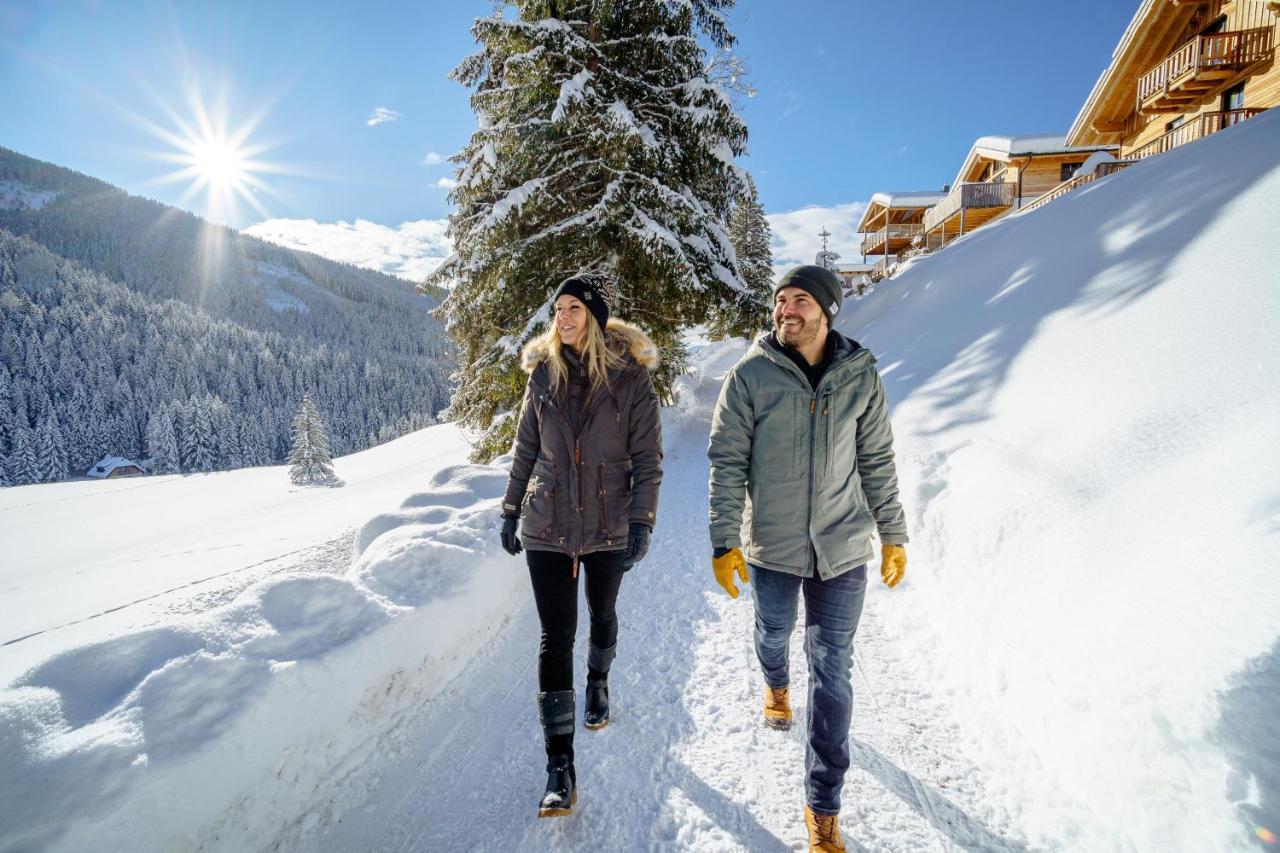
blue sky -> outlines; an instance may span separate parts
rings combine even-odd
[[[237,128],[259,115],[247,142],[265,147],[257,159],[286,167],[288,172],[261,174],[260,211],[245,203],[219,217],[242,229],[268,218],[287,243],[288,221],[314,222],[316,236],[294,233],[296,243],[344,256],[338,243],[370,242],[364,263],[387,267],[385,253],[439,252],[448,203],[439,181],[453,174],[449,163],[424,163],[431,152],[447,157],[461,147],[475,127],[466,90],[446,75],[473,48],[470,21],[491,11],[491,2],[253,2],[190,3],[11,0],[0,6],[0,145],[99,177],[125,189],[204,214],[211,213],[202,194],[183,198],[189,182],[162,184],[155,180],[179,167],[154,156],[175,146],[152,131],[193,121],[188,91],[199,91],[206,102],[225,102],[228,127]],[[755,175],[766,209],[777,218],[804,208],[821,208],[793,221],[775,220],[775,229],[802,231],[829,219],[838,242],[851,242],[848,220],[874,191],[938,188],[950,181],[973,140],[981,135],[1062,132],[1069,126],[1136,8],[1138,0],[1084,0],[1069,7],[1037,2],[1010,7],[951,0],[875,4],[854,0],[742,0],[730,18],[758,94],[743,104],[752,139],[744,165]],[[379,107],[395,112],[395,119],[369,124]],[[320,227],[340,222],[348,226],[340,233]],[[405,240],[406,224],[419,238]],[[836,245],[850,259],[854,248]]]

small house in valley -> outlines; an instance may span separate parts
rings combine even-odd
[[[880,192],[874,194],[864,211],[857,228],[862,235],[861,252],[867,262],[871,263],[870,278],[876,281],[886,276],[905,251],[923,243],[925,212],[945,197],[946,192],[926,191],[908,192]]]
[[[142,465],[128,459],[113,456],[109,456],[102,459],[89,468],[87,475],[91,477],[103,479],[143,475],[145,472]]]
[[[1280,3],[1273,0],[1208,0],[1202,3],[1185,0],[1143,0],[1067,135],[1070,146],[1116,144],[1121,160],[1131,161],[1155,155],[1240,122],[1280,103],[1280,73],[1275,60],[1275,45],[1280,32]]]

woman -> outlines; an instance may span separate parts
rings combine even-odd
[[[573,646],[576,631],[578,575],[583,574],[590,619],[584,723],[588,729],[602,729],[610,720],[607,678],[615,652],[617,629],[615,604],[623,573],[645,556],[656,515],[662,456],[658,403],[649,373],[657,364],[657,349],[647,335],[634,326],[611,319],[597,279],[577,275],[564,281],[554,295],[552,327],[524,347],[523,367],[530,374],[520,416],[511,473],[503,504],[502,546],[513,556],[525,548],[541,628],[538,705],[548,759],[546,791],[539,806],[539,817],[568,816],[576,799],[573,740],[574,725]]]

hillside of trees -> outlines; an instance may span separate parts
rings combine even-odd
[[[429,423],[449,401],[453,348],[429,312],[439,298],[418,296],[410,282],[266,243],[58,167],[0,149],[0,184],[10,189],[0,213],[0,483],[49,482],[80,474],[104,454],[157,459],[157,470],[203,471],[282,462],[289,450],[290,420],[308,390],[328,430],[335,454],[351,453]],[[171,433],[177,453],[156,453]],[[39,205],[24,205],[23,198],[40,198]]]

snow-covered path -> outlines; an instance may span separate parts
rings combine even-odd
[[[841,328],[877,355],[891,401],[899,475],[912,540],[906,581],[890,592],[873,577],[855,649],[853,747],[842,822],[852,850],[1249,851],[1271,849],[1280,826],[1280,720],[1274,702],[1280,691],[1280,461],[1273,436],[1280,419],[1280,306],[1274,282],[1280,234],[1280,109],[1097,181],[1031,214],[1006,217],[925,258],[842,313]],[[536,820],[542,760],[535,710],[537,626],[524,562],[499,550],[497,507],[507,468],[461,464],[466,439],[447,423],[338,461],[345,489],[292,493],[280,467],[147,482],[23,486],[0,494],[0,592],[0,624],[9,638],[41,624],[54,629],[0,649],[0,851],[118,849],[233,851],[542,849],[771,850],[801,845],[803,730],[780,734],[760,726],[761,681],[751,649],[752,604],[728,599],[710,580],[706,526],[707,424],[721,378],[743,349],[723,342],[694,353],[679,407],[664,411],[665,478],[652,552],[623,585],[612,726],[578,735],[580,810],[568,821]],[[803,715],[805,672],[798,631],[792,646],[793,686]],[[99,552],[119,570],[77,583]],[[279,560],[245,568],[246,546]],[[210,510],[218,526],[183,526]],[[113,614],[58,626],[141,598]],[[157,518],[165,524],[160,542],[144,534]],[[165,595],[188,579],[220,578]],[[231,533],[240,551],[218,550]]]
[[[649,557],[627,577],[621,592],[619,653],[611,681],[615,722],[598,733],[578,727],[575,743],[581,799],[571,820],[541,821],[533,817],[545,775],[535,705],[538,622],[529,602],[448,688],[392,737],[400,754],[369,763],[341,781],[342,791],[322,791],[321,797],[349,807],[297,831],[283,846],[290,849],[413,851],[495,849],[667,850],[783,850],[803,847],[803,726],[781,734],[760,724],[761,680],[751,643],[753,610],[747,594],[732,602],[711,581],[706,540],[707,419],[720,377],[687,384],[683,416],[668,417],[661,521]],[[1021,850],[1007,814],[990,804],[978,774],[950,748],[955,737],[943,707],[881,632],[875,603],[889,591],[876,584],[860,629],[855,674],[856,708],[852,732],[853,764],[846,787],[844,821],[851,850]],[[804,714],[805,668],[800,627],[791,647],[798,713]],[[578,657],[585,656],[585,608],[579,624]],[[512,558],[510,571],[524,573],[524,558]],[[736,350],[714,365],[722,371]],[[577,681],[585,677],[584,663],[578,662]]]

